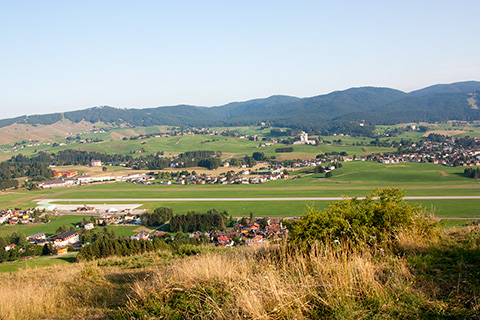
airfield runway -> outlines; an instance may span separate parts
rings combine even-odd
[[[71,202],[88,204],[88,202],[100,202],[109,203],[108,206],[112,206],[116,202],[134,202],[138,203],[149,202],[183,202],[187,201],[196,202],[202,202],[207,201],[211,202],[224,201],[337,201],[346,199],[341,197],[283,197],[253,198],[248,198],[140,198],[116,199],[112,198],[108,199],[42,199],[36,200],[39,205],[45,205],[54,202]],[[402,198],[405,200],[457,200],[480,199],[480,195],[478,196],[408,196]],[[357,197],[357,199],[365,199],[365,197]]]

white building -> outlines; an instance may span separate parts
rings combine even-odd
[[[316,141],[314,140],[308,140],[308,133],[302,131],[302,133],[300,135],[300,141],[297,141],[293,143],[296,144],[306,144],[315,145],[316,143]]]

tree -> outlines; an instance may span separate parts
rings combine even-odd
[[[325,174],[325,178],[329,178],[332,177],[332,173],[330,171]]]
[[[106,172],[107,171],[107,167],[105,166],[103,166],[102,169],[103,172]]]
[[[55,248],[54,248],[52,243],[50,241],[43,246],[42,255],[51,255],[55,253]]]
[[[322,166],[321,165],[317,165],[314,169],[314,173],[325,173],[325,168]]]

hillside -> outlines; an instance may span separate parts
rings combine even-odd
[[[479,81],[466,81],[464,82],[460,82],[449,84],[439,84],[431,86],[425,88],[410,92],[409,95],[416,96],[423,96],[431,94],[442,93],[468,93],[480,90],[479,89]]]
[[[395,89],[370,87],[353,88],[308,98],[301,98],[286,96],[272,96],[268,98],[232,103],[215,107],[205,107],[184,105],[139,109],[122,109],[105,106],[70,112],[41,115],[34,115],[0,120],[0,128],[16,125],[51,125],[67,119],[73,123],[87,122],[94,124],[102,121],[105,125],[140,126],[166,125],[175,126],[233,126],[258,124],[263,121],[276,125],[312,131],[317,131],[330,126],[333,131],[340,130],[351,122],[366,120],[368,124],[395,124],[407,122],[435,122],[453,120],[480,120],[479,100],[480,82],[475,81],[437,85],[407,93]]]
[[[479,259],[479,231],[477,226],[441,232],[437,234],[400,232],[387,246],[370,240],[370,245],[354,245],[344,239],[325,244],[312,243],[308,249],[280,244],[220,248],[182,244],[174,249],[168,248],[127,256],[119,256],[39,268],[23,268],[14,274],[0,274],[1,319],[253,319],[419,319],[476,319],[479,306],[477,295],[480,285],[478,277]]]

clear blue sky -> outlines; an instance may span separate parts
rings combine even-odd
[[[67,111],[102,105],[137,108],[182,104],[211,106],[279,94],[307,97],[358,86],[390,87],[409,91],[435,84],[480,79],[480,1],[404,1],[171,1],[16,1],[0,0],[0,118]]]

